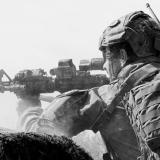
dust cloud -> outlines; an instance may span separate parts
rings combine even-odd
[[[17,100],[16,95],[13,95],[15,94],[8,92],[4,92],[6,93],[0,93],[0,127],[3,127],[11,129],[16,129],[16,124],[18,117],[16,110],[16,106]]]
[[[17,126],[18,115],[16,109],[18,100],[15,94],[10,92],[3,92],[5,93],[0,93],[0,127],[2,127],[16,130]],[[42,102],[42,106],[43,108],[47,107],[49,103],[47,102]]]

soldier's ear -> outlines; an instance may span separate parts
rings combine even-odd
[[[127,53],[125,49],[120,49],[120,58],[121,64],[123,67],[126,63],[128,58]]]

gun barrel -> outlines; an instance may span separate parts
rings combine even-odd
[[[150,4],[148,3],[146,3],[146,6],[150,11],[152,15],[155,19],[158,25],[160,26],[160,22],[158,18],[150,6]]]

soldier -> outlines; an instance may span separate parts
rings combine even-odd
[[[159,41],[160,29],[158,25],[150,16],[141,11],[128,14],[120,18],[109,25],[102,35],[99,48],[102,52],[105,61],[104,66],[110,79],[110,84],[101,87],[83,91],[74,91],[66,93],[56,97],[50,105],[44,110],[40,107],[38,96],[32,97],[29,95],[22,96],[18,106],[19,116],[19,127],[27,132],[32,131],[54,135],[54,134],[63,135],[70,137],[77,135],[78,133],[87,129],[92,129],[95,133],[99,130],[104,140],[107,147],[110,159],[134,160],[139,156],[140,159],[158,159],[160,148],[160,112],[159,108],[160,98],[159,94],[160,90],[159,72],[160,70],[160,61],[159,57],[160,49],[158,43]],[[108,158],[108,153],[103,156]]]

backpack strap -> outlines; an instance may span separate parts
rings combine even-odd
[[[154,63],[150,64],[145,64],[141,67],[140,67],[136,70],[132,72],[132,70],[129,75],[119,86],[119,91],[116,93],[115,94],[114,98],[110,103],[104,110],[97,118],[94,122],[91,128],[94,132],[97,132],[99,129],[100,124],[102,124],[105,119],[106,121],[106,117],[109,122],[110,118],[110,117],[114,110],[116,106],[118,106],[120,102],[123,98],[126,93],[127,93],[133,88],[138,85],[142,84],[143,81],[149,77],[150,77],[156,74],[160,71],[160,65],[157,63]],[[105,101],[104,99],[103,101]]]

